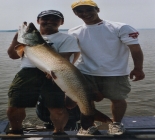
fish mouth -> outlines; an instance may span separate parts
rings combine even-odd
[[[29,23],[29,24],[26,30],[27,33],[30,33],[34,31],[38,31],[37,30],[33,23]]]

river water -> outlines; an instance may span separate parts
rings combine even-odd
[[[128,104],[128,107],[125,116],[154,116],[155,114],[155,53],[155,38],[154,40],[155,34],[155,29],[143,29],[139,30],[140,35],[139,38],[139,42],[142,48],[144,55],[144,71],[146,75],[145,79],[141,81],[133,82],[131,80],[132,89],[127,100]],[[9,58],[7,54],[7,50],[10,44],[15,33],[16,32],[0,32],[0,120],[6,120],[7,118],[6,114],[7,106],[7,93],[10,83],[11,85],[12,80],[17,72],[18,71],[20,70],[20,60],[13,60]],[[109,100],[105,99],[104,100],[96,104],[97,109],[101,111],[110,116],[111,116],[110,105],[110,104]],[[37,119],[37,117],[35,112],[35,108],[28,108],[27,110],[26,108],[27,116],[26,120],[28,123],[33,120],[34,123]],[[129,64],[132,70],[133,67],[133,63],[131,57],[130,58]]]

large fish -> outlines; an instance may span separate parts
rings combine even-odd
[[[79,107],[82,114],[86,116],[99,115],[101,116],[101,120],[102,122],[106,122],[111,121],[110,118],[100,112],[96,110],[93,104],[93,100],[89,90],[87,86],[87,82],[79,70],[67,60],[64,58],[54,50],[49,47],[42,37],[39,32],[36,28],[33,23],[30,23],[25,34],[23,35],[21,40],[21,36],[19,33],[19,41],[24,40],[20,42],[23,44],[17,46],[16,49],[19,55],[23,57],[23,50],[25,54],[29,59],[30,59],[35,66],[44,72],[49,74],[57,85],[58,85],[65,94],[74,101],[76,102]]]

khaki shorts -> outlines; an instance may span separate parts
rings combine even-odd
[[[59,108],[64,107],[65,103],[64,102],[65,95],[61,90],[51,79],[47,79],[45,73],[36,68],[25,68],[23,69],[22,69],[16,74],[14,79],[13,80],[8,92],[9,99],[8,104],[9,107],[35,107],[37,103],[39,95],[42,95],[42,97],[45,103],[45,106],[48,107]]]
[[[128,76],[106,76],[108,77],[102,76],[96,76],[86,75],[84,74],[85,77],[89,84],[89,88],[95,93],[97,91],[103,94],[104,98],[105,98],[113,100],[120,100],[125,99],[129,96],[126,95],[131,91],[131,86],[128,79]]]

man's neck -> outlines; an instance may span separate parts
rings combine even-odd
[[[100,21],[104,21],[102,19],[98,19],[92,22],[86,22],[84,23],[88,25],[92,25],[102,22]]]

